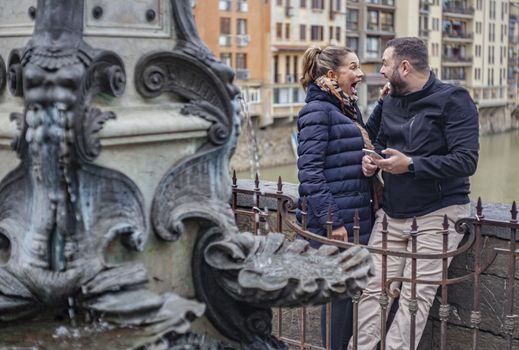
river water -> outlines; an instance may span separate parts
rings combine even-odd
[[[511,204],[514,200],[519,201],[519,131],[515,131],[506,133],[493,135],[483,136],[480,139],[481,148],[477,172],[471,179],[471,199],[475,200],[480,196],[484,202],[506,203]],[[278,176],[282,176],[284,182],[298,183],[297,174],[297,168],[295,164],[291,164],[269,168],[261,169],[261,179],[268,181],[277,181]],[[238,178],[251,178],[250,172],[243,172],[238,174]]]

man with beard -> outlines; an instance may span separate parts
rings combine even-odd
[[[378,248],[382,247],[382,221],[385,213],[388,221],[387,249],[411,252],[411,237],[409,233],[414,217],[417,223],[417,253],[442,253],[443,238],[441,233],[444,215],[449,219],[449,250],[456,249],[463,236],[454,232],[454,221],[469,215],[469,177],[476,171],[479,149],[478,112],[468,92],[463,88],[440,82],[429,69],[427,48],[422,41],[416,38],[397,38],[389,41],[383,55],[383,65],[380,71],[391,84],[391,94],[384,99],[381,128],[374,148],[386,157],[382,159],[367,155],[362,160],[363,171],[366,176],[373,176],[378,168],[382,170],[385,185],[383,208],[378,211],[369,244]],[[410,349],[411,313],[416,315],[416,345],[418,347],[438,285],[416,284],[416,300],[411,299],[411,283],[404,282],[401,287],[398,310],[387,334],[386,349]],[[381,337],[381,305],[390,310],[392,299],[387,300],[382,293],[381,282],[381,256],[373,253],[376,269],[376,276],[372,278],[359,303],[358,349],[375,349]],[[387,264],[387,279],[411,277],[411,260],[388,255]],[[417,278],[421,280],[441,280],[442,260],[425,260],[417,260]]]

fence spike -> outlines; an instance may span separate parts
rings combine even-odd
[[[355,210],[354,221],[354,226],[359,226],[360,224],[360,218],[359,214],[358,209]]]
[[[382,222],[382,229],[383,231],[387,231],[388,227],[388,223],[387,216],[388,215],[384,214]]]
[[[330,205],[328,206],[327,217],[327,221],[332,222],[333,222],[333,217],[332,206]]]
[[[236,171],[237,170],[233,169],[232,181],[232,185],[233,187],[237,187],[237,180]]]
[[[447,214],[444,215],[443,225],[443,229],[446,231],[447,231],[449,227],[449,223]]]
[[[413,219],[411,227],[411,234],[416,234],[418,229],[417,220],[416,222],[416,217],[413,217]]]
[[[279,176],[278,179],[277,188],[277,192],[278,194],[282,194],[283,192],[283,184],[281,176]]]
[[[478,199],[476,207],[476,212],[478,216],[478,217],[482,217],[483,213],[482,215],[483,209],[482,204],[481,197],[478,197]]]
[[[514,222],[518,221],[517,220],[517,215],[518,213],[517,208],[516,201],[513,201],[512,208],[510,212],[511,212],[512,220]]]
[[[259,185],[260,181],[259,178],[259,174],[260,173],[256,172],[255,177],[255,190],[259,190]]]

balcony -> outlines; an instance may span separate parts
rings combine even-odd
[[[247,34],[239,34],[237,35],[236,36],[236,45],[239,47],[244,47],[248,45],[250,41],[250,36]]]
[[[420,29],[419,32],[419,37],[422,39],[427,39],[429,38],[429,34],[430,30],[428,29]]]
[[[514,34],[515,35],[509,35],[509,44],[518,44],[519,42],[519,36]]]
[[[366,5],[370,7],[375,7],[388,9],[386,8],[395,8],[395,1],[393,0],[368,0],[367,2],[366,0]]]
[[[493,86],[491,87],[476,87],[472,89],[472,93],[474,101],[478,103],[479,108],[504,106],[506,105],[508,97],[505,86]]]
[[[349,31],[359,31],[359,23],[357,22],[347,21],[347,25],[346,29]]]
[[[248,12],[248,2],[246,1],[238,1],[237,6],[238,12]]]
[[[222,11],[230,11],[231,9],[231,1],[229,0],[219,0],[219,10]]]
[[[452,31],[444,31],[442,34],[444,41],[463,42],[469,43],[473,41],[473,34],[460,31],[450,30]]]
[[[455,17],[468,18],[473,18],[475,12],[474,7],[470,6],[464,6],[452,4],[446,4],[448,5],[443,5],[443,14],[447,16]]]
[[[235,75],[237,80],[249,80],[250,78],[250,71],[247,69],[243,69],[238,68],[235,72],[237,74]]]
[[[445,66],[468,66],[472,65],[473,59],[472,57],[457,55],[442,55],[442,65]]]
[[[227,47],[231,46],[232,38],[232,36],[228,34],[221,34],[219,37],[219,45],[222,46]]]

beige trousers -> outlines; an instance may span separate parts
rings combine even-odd
[[[449,219],[449,250],[455,249],[459,244],[463,236],[455,232],[454,223],[460,218],[470,216],[470,204],[450,206],[417,218],[418,229],[417,246],[417,253],[441,253],[443,245],[442,231],[443,218],[446,214]],[[380,340],[381,315],[379,300],[381,293],[381,265],[382,257],[378,254],[372,254],[375,265],[376,274],[370,281],[359,302],[358,321],[358,350],[370,350],[375,349]],[[399,301],[399,307],[394,319],[387,333],[386,342],[386,349],[397,350],[405,350],[410,349],[410,319],[409,302],[411,298],[411,283],[402,283]],[[416,284],[416,291],[418,310],[416,314],[415,343],[417,348],[427,321],[429,310],[432,305],[438,286],[434,285]],[[387,216],[388,225],[387,247],[391,250],[400,250],[411,251],[411,240],[409,234],[403,233],[410,230],[413,219],[393,219]],[[441,280],[442,272],[442,259],[417,259],[417,278],[427,280]],[[411,277],[411,259],[387,256],[387,278],[398,277]],[[376,219],[370,239],[369,245],[382,248],[382,220],[385,213],[381,208],[376,214]],[[393,301],[390,297],[387,309],[389,313]],[[353,349],[353,337],[347,349]],[[392,291],[399,286],[396,282],[391,287]]]

